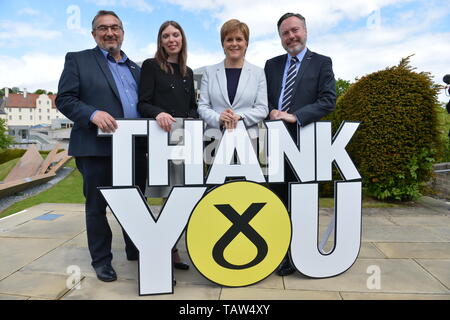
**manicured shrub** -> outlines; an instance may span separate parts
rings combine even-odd
[[[0,153],[0,164],[10,161],[10,160],[22,157],[26,150],[20,149],[6,149],[1,152]]]
[[[438,104],[437,98],[439,87],[433,83],[429,73],[418,73],[409,65],[409,57],[401,60],[398,66],[385,69],[365,76],[352,85],[345,94],[338,99],[336,110],[333,114],[333,125],[335,129],[344,120],[361,122],[361,126],[347,148],[362,176],[366,194],[373,196],[379,199],[400,200],[407,200],[414,199],[420,196],[420,188],[422,184],[430,179],[432,175],[432,165],[441,147],[441,140],[439,136],[437,112]]]

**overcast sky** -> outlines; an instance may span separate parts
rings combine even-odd
[[[141,61],[155,54],[157,31],[161,23],[167,20],[177,20],[185,30],[188,42],[188,65],[193,69],[221,61],[223,57],[219,33],[221,25],[229,19],[236,18],[248,24],[250,29],[250,40],[246,60],[262,67],[267,59],[284,53],[277,34],[276,23],[280,16],[287,12],[298,12],[306,17],[308,30],[308,49],[332,57],[336,78],[353,80],[357,77],[398,64],[401,58],[414,54],[412,64],[417,70],[431,72],[436,83],[442,83],[442,77],[450,71],[450,0],[314,0],[267,0],[263,1],[251,0],[106,0],[59,1],[53,0],[36,1],[14,0],[0,0],[0,87],[20,87],[33,91],[40,88],[56,92],[58,80],[62,70],[66,53],[95,47],[95,43],[90,33],[92,17],[101,9],[114,10],[122,18],[125,28],[125,40],[122,48],[133,61]],[[449,100],[442,93],[439,98],[443,101]]]

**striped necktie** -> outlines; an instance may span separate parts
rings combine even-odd
[[[294,85],[296,78],[297,73],[296,62],[298,62],[298,58],[294,56],[295,57],[292,57],[288,71],[283,95],[281,111],[288,112],[289,112],[291,104],[292,104],[292,99],[294,91]]]

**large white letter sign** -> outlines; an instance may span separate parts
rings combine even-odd
[[[318,204],[319,200],[317,183],[307,184],[291,184],[290,201],[293,232],[291,247],[291,258],[294,265],[299,272],[309,277],[318,278],[332,277],[344,272],[351,267],[359,254],[361,235],[361,198],[362,182],[335,182],[335,246],[331,253],[327,254],[318,249],[318,220],[319,211]]]
[[[244,124],[243,120],[240,120],[237,125],[236,129],[232,130],[226,130],[220,142],[219,147],[214,158],[213,164],[208,175],[207,184],[223,184],[227,177],[243,177],[247,180],[264,183],[265,179],[259,164],[258,158],[255,152],[250,138]],[[235,150],[239,160],[239,164],[231,164]]]
[[[134,185],[133,181],[134,173],[133,163],[134,145],[134,136],[147,136],[147,120],[117,120],[118,129],[113,133],[105,133],[99,130],[99,136],[112,136],[113,172],[113,186],[130,186]]]
[[[200,200],[206,189],[205,187],[174,187],[157,221],[155,219],[138,188],[104,188],[100,189],[112,211],[139,251],[139,281],[140,295],[173,293],[172,274],[172,249],[178,240],[186,225],[190,215],[196,204]]]
[[[347,153],[346,148],[360,123],[344,122],[333,138],[330,122],[317,122],[298,129],[298,140],[294,142],[283,121],[267,121],[268,183],[285,183],[284,168],[286,159],[300,182],[291,182],[289,186],[289,204],[284,204],[272,190],[259,184],[266,182],[254,147],[243,121],[239,121],[236,129],[224,131],[205,183],[203,156],[203,120],[183,120],[184,129],[175,129],[181,122],[177,122],[170,135],[159,127],[156,120],[118,120],[119,129],[113,134],[99,134],[103,136],[112,136],[113,152],[113,187],[103,187],[99,188],[116,218],[139,250],[139,295],[173,293],[172,250],[187,224],[186,242],[189,256],[201,274],[217,284],[235,287],[254,284],[271,274],[286,254],[290,245],[290,257],[295,267],[300,273],[313,278],[324,278],[338,275],[349,269],[356,260],[360,250],[362,189],[361,176]],[[148,140],[149,186],[165,186],[169,184],[169,161],[183,161],[186,186],[173,188],[158,218],[156,220],[140,190],[133,183],[133,138],[147,134]],[[324,237],[319,241],[319,197],[318,186],[320,181],[332,181],[332,167],[334,163],[339,170],[343,181],[335,182],[335,202],[334,215]],[[331,252],[325,252],[323,248],[334,229],[334,247]],[[248,181],[225,182],[228,177],[242,178]],[[206,193],[206,184],[217,185]],[[182,136],[183,140],[176,145],[175,136]],[[290,218],[285,205],[290,207]],[[238,163],[232,163],[236,154]]]
[[[167,186],[169,183],[169,177],[168,160],[184,160],[185,185],[203,185],[204,181],[203,170],[203,120],[184,120],[184,145],[169,145],[169,134],[159,127],[156,120],[149,120],[149,127],[148,142],[149,150],[148,157],[149,167],[148,177],[150,186]]]
[[[284,171],[284,158],[286,157],[295,173],[302,182],[307,182],[315,180],[315,123],[308,125],[299,129],[299,142],[293,140],[284,123],[281,120],[277,121],[265,121],[268,137],[268,180],[270,183],[285,182]],[[300,151],[298,146],[300,143]]]
[[[343,179],[348,180],[352,180],[361,179],[361,176],[350,158],[345,148],[358,128],[361,123],[351,122],[343,122],[332,140],[331,139],[331,122],[316,122],[317,156],[317,181],[332,181],[332,164],[334,160],[337,167],[341,174]]]

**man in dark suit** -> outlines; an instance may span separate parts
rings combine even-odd
[[[125,55],[121,48],[124,37],[123,25],[119,17],[113,11],[99,11],[92,23],[92,34],[97,44],[97,48],[67,54],[64,69],[60,78],[56,103],[58,109],[68,118],[74,122],[69,145],[69,154],[75,157],[77,166],[83,177],[83,190],[86,200],[86,224],[89,250],[92,258],[92,265],[99,279],[107,282],[116,280],[117,276],[111,264],[112,258],[111,247],[112,233],[106,217],[106,202],[97,188],[112,185],[112,161],[111,138],[97,137],[98,129],[108,133],[114,132],[117,128],[116,118],[140,118],[137,109],[140,68]],[[146,147],[144,138],[138,138],[135,145],[135,168],[136,176],[134,182],[143,192],[145,187],[146,167],[145,153]],[[126,252],[128,260],[138,260],[138,250],[123,230],[126,246]]]
[[[336,101],[335,82],[331,59],[308,50],[306,46],[307,38],[307,31],[305,19],[301,14],[287,13],[280,18],[277,25],[283,48],[287,51],[287,54],[275,57],[267,61],[265,67],[268,88],[269,114],[270,120],[284,120],[295,142],[297,137],[297,126],[305,126],[322,118],[334,110]],[[285,183],[272,185],[271,189],[279,195],[286,205],[288,204],[288,182],[297,180],[289,165],[285,163]],[[278,269],[277,274],[282,276],[292,274],[295,270],[287,257]]]

